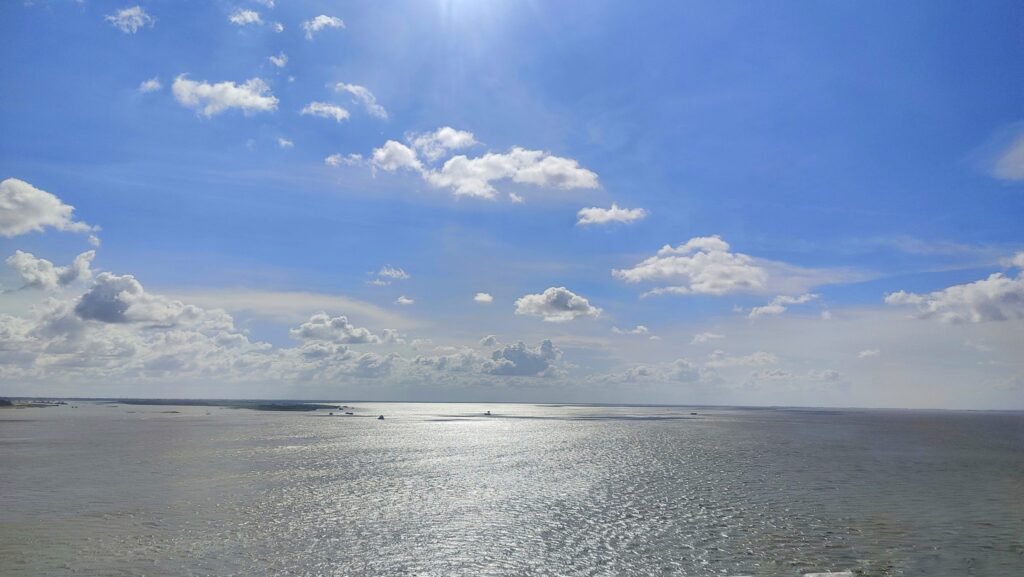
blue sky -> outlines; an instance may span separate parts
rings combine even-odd
[[[1018,3],[850,2],[373,2],[83,2],[37,0],[0,6],[0,31],[7,40],[0,69],[0,173],[8,198],[57,198],[75,213],[48,219],[9,201],[0,240],[5,254],[30,253],[0,273],[8,369],[0,371],[0,386],[15,394],[74,394],[605,401],[1024,408],[1024,279],[1015,260],[1024,248],[1024,84],[1020,80],[1024,10]],[[56,272],[88,249],[97,251],[83,274]],[[118,316],[86,312],[100,295]],[[200,345],[166,348],[166,339],[185,335]],[[96,226],[97,248],[71,222]],[[584,208],[596,208],[603,222],[580,224]],[[245,340],[241,349],[221,350],[227,334]],[[313,321],[320,312],[336,320],[329,330]],[[39,328],[58,316],[65,332]],[[462,141],[444,148],[442,135]],[[379,274],[387,266],[406,278]]]

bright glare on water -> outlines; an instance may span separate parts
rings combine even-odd
[[[440,404],[358,404],[355,415],[330,417],[325,413],[274,413],[214,407],[82,405],[78,406],[0,411],[0,574],[11,576],[86,575],[388,576],[517,575],[615,576],[628,575],[799,575],[812,572],[849,571],[856,575],[1019,576],[1024,565],[1024,414],[990,413]]]

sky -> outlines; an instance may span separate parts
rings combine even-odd
[[[1024,13],[1020,2],[565,2],[450,0],[355,2],[312,0],[159,1],[37,0],[0,3],[0,310],[0,394],[14,396],[184,397],[634,403],[1024,409]]]

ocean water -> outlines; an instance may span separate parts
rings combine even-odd
[[[7,576],[90,575],[385,576],[555,575],[572,576],[687,575],[794,576],[812,572],[849,571],[855,575],[1024,576],[1024,413],[438,404],[358,404],[355,417],[263,412],[215,407],[126,406],[79,403],[79,408],[0,410],[0,574]]]

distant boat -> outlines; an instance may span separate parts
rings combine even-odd
[[[348,411],[344,413],[346,414],[344,415],[353,415],[354,413],[350,411]]]
[[[691,412],[690,415],[698,415],[698,413],[696,412]]]
[[[378,416],[377,420],[384,420],[384,416],[383,415],[379,415],[381,416]]]
[[[485,416],[491,416],[492,412],[489,410],[484,413]]]

